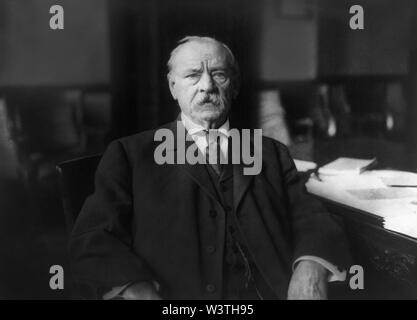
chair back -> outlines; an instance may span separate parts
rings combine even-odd
[[[57,165],[57,171],[58,169],[62,197],[63,207],[68,231],[71,232],[77,217],[86,199],[94,190],[94,181],[96,169],[101,158],[101,154],[99,154],[70,160],[62,162]]]

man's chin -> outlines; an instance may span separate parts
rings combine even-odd
[[[205,105],[201,107],[194,108],[191,116],[198,122],[203,122],[218,123],[224,121],[227,117],[228,110],[226,109],[222,106],[217,106],[210,104],[210,106]]]
[[[216,121],[221,120],[219,119],[223,117],[223,112],[222,112],[219,110],[214,110],[216,111],[210,110],[206,110],[199,113],[199,118],[205,121]]]

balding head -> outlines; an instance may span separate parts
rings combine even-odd
[[[170,73],[175,65],[176,58],[180,52],[188,47],[191,47],[197,44],[207,44],[217,46],[224,54],[232,75],[234,82],[239,82],[239,67],[237,62],[232,52],[228,46],[222,42],[210,37],[191,36],[187,36],[178,41],[177,46],[171,51],[169,59],[167,63],[168,73]],[[239,84],[235,83],[235,87]]]

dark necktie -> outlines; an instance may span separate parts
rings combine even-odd
[[[212,138],[214,138],[215,139],[210,139],[210,137],[209,130],[204,130],[207,144],[205,157],[206,155],[206,163],[210,165],[216,173],[216,174],[220,176],[222,171],[221,158],[222,157],[220,145],[220,136],[216,136],[218,135],[212,133]]]

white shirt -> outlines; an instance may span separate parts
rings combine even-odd
[[[187,116],[183,113],[181,113],[181,120],[184,126],[187,131],[188,135],[190,135],[196,144],[202,154],[205,156],[207,145],[207,141],[205,132],[208,130],[194,122]],[[220,148],[223,158],[227,160],[228,150],[228,140],[230,127],[229,120],[226,120],[224,124],[220,127],[216,129],[220,135]]]

